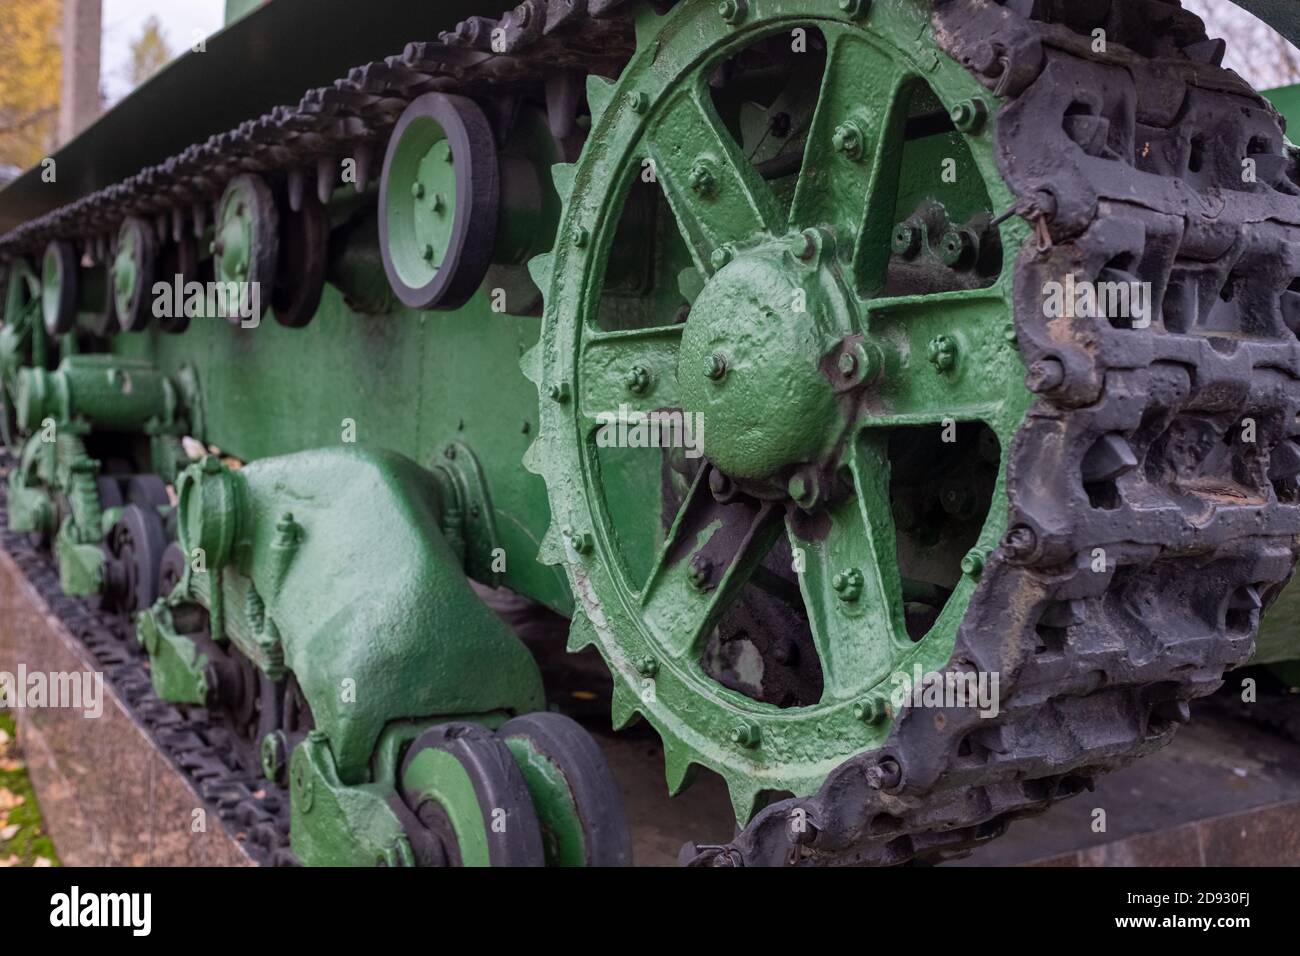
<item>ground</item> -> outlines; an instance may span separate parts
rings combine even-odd
[[[37,800],[17,746],[15,724],[11,715],[0,712],[0,867],[19,866],[44,866],[59,865],[52,841],[44,830]]]

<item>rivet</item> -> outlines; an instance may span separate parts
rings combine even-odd
[[[705,361],[705,373],[708,378],[713,381],[719,381],[724,378],[728,370],[728,364],[725,354],[718,352],[713,352]]]

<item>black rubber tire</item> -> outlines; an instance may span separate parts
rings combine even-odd
[[[42,311],[46,332],[53,337],[60,336],[70,331],[76,322],[77,308],[77,294],[79,258],[72,243],[65,240],[53,240],[47,248],[46,257],[53,253],[58,259],[60,280],[56,306],[53,312]]]
[[[385,271],[394,292],[403,303],[413,309],[454,309],[460,307],[478,290],[490,265],[495,246],[500,202],[500,178],[499,161],[491,125],[479,105],[465,97],[434,92],[415,98],[403,113],[392,134],[385,155],[378,206],[380,247]],[[388,198],[393,160],[404,132],[413,122],[427,118],[439,123],[450,144],[456,179],[456,201],[451,243],[443,263],[432,280],[419,287],[410,286],[400,276],[391,255],[388,215]]]
[[[493,834],[489,844],[489,860],[493,867],[540,867],[546,864],[537,816],[521,772],[506,744],[481,725],[465,723],[449,723],[430,728],[412,742],[403,758],[398,776],[398,786],[403,802],[425,826],[436,833],[446,848],[448,860],[459,863],[460,853],[449,827],[440,827],[438,819],[440,809],[432,801],[422,800],[420,794],[409,791],[405,784],[406,770],[419,753],[430,748],[444,750],[456,758],[466,770],[473,784],[478,803],[485,819],[491,819],[493,809],[505,809],[509,823],[503,834]]]
[[[586,866],[617,867],[630,866],[632,862],[631,837],[617,783],[596,742],[576,721],[559,713],[539,712],[514,718],[501,727],[497,735],[503,739],[518,737],[527,738],[535,750],[555,763],[566,780],[583,827],[587,853]]]
[[[277,321],[286,327],[299,328],[306,326],[316,314],[325,285],[329,256],[330,221],[327,211],[314,194],[304,194],[298,211],[291,210],[286,198],[280,209],[280,245],[276,279],[272,299],[273,312]]]

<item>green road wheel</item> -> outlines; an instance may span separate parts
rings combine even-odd
[[[399,777],[400,796],[422,825],[440,841],[449,864],[464,866],[543,866],[545,859],[538,821],[523,775],[505,743],[478,724],[443,724],[426,731],[412,742],[403,760]]]
[[[523,772],[539,821],[548,864],[560,866],[629,866],[632,861],[631,840],[618,786],[604,758],[592,737],[574,720],[558,713],[542,712],[517,717],[501,727],[497,734],[507,744]]]

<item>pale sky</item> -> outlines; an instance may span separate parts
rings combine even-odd
[[[130,43],[139,37],[149,16],[156,16],[161,24],[163,36],[176,56],[193,45],[196,37],[206,37],[218,31],[223,24],[225,1],[221,0],[103,0],[102,11],[103,37],[101,51],[101,85],[110,106],[132,90],[129,79]]]

